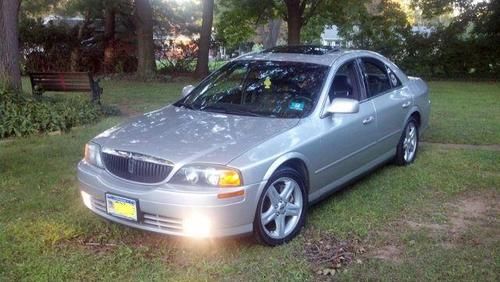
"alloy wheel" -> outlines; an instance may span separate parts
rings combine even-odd
[[[413,160],[417,147],[418,138],[416,125],[412,122],[410,122],[406,128],[405,137],[405,138],[403,142],[404,158],[405,162],[409,163]]]
[[[300,186],[296,181],[288,177],[281,177],[273,182],[268,188],[262,204],[260,214],[261,220],[261,224],[265,233],[272,238],[277,239],[282,239],[289,235],[296,227],[299,222],[302,212],[303,212],[304,202]]]

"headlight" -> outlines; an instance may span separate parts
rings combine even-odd
[[[222,166],[196,165],[189,165],[181,168],[172,178],[170,182],[176,184],[180,184],[198,186],[227,187],[236,187],[242,185],[242,179],[239,171],[238,170]]]
[[[84,158],[86,162],[95,166],[102,168],[103,166],[101,158],[101,149],[99,145],[91,142],[85,145],[85,154]]]

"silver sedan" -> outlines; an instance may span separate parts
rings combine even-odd
[[[277,47],[276,48],[242,56],[228,63],[197,85],[184,87],[180,101],[108,129],[86,144],[84,159],[78,165],[78,178],[84,204],[95,213],[112,221],[140,229],[174,235],[198,237],[216,237],[252,233],[263,244],[275,245],[287,242],[299,233],[304,224],[308,206],[322,199],[363,174],[391,160],[399,165],[409,165],[415,160],[420,136],[428,124],[430,108],[427,85],[422,79],[407,76],[392,62],[375,52],[309,46]]]

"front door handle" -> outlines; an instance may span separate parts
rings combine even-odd
[[[406,102],[402,104],[402,108],[406,108],[410,106],[411,105],[411,101],[407,101],[409,102]]]
[[[375,118],[372,116],[370,116],[368,117],[363,120],[363,124],[366,124],[364,125],[371,123]]]

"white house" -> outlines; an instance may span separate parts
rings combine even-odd
[[[325,26],[325,27],[322,34],[321,35],[321,43],[326,46],[345,46],[345,39],[340,36],[339,33],[338,27],[334,25],[330,26]]]

